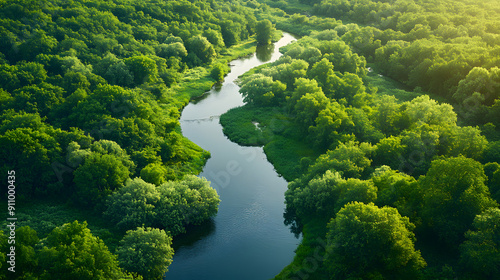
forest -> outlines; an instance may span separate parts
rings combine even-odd
[[[11,248],[9,222],[3,219],[0,234],[0,279],[162,279],[175,254],[171,244],[176,237],[217,216],[220,197],[207,179],[197,177],[211,155],[182,135],[179,122],[181,112],[191,99],[201,96],[229,71],[228,61],[255,52],[255,45],[267,45],[276,39],[274,28],[298,35],[301,39],[281,49],[281,59],[248,72],[238,79],[246,105],[227,112],[219,118],[229,139],[242,145],[263,146],[268,159],[288,182],[284,220],[294,234],[304,236],[293,261],[274,279],[498,279],[500,268],[500,55],[500,6],[496,0],[355,0],[173,0],[114,0],[110,1],[0,0],[0,168],[3,179],[0,205],[7,213],[10,185],[15,185],[15,228],[16,272],[7,270]]]
[[[233,140],[246,145],[263,145],[269,159],[289,182],[286,198],[285,222],[297,233],[305,236],[292,263],[274,279],[497,279],[500,272],[499,236],[500,200],[498,106],[500,90],[499,69],[500,7],[496,1],[372,1],[325,0],[321,1],[262,1],[275,9],[276,28],[302,35],[300,40],[281,49],[284,54],[278,61],[245,74],[240,80],[241,91],[248,105],[231,110],[221,118],[225,133]],[[259,130],[250,123],[259,122]]]
[[[179,126],[180,111],[191,98],[201,95],[226,74],[228,60],[254,52],[256,29],[259,43],[270,41],[270,22],[258,20],[253,9],[238,1],[137,1],[129,0],[107,1],[33,1],[1,0],[0,5],[0,144],[1,172],[15,189],[15,206],[12,210],[18,217],[15,231],[16,273],[7,270],[11,245],[7,237],[12,235],[4,219],[1,236],[0,279],[161,279],[172,259],[172,238],[216,215],[220,198],[206,179],[196,177],[211,154],[201,149],[182,135]],[[2,188],[2,208],[7,209],[8,186]]]

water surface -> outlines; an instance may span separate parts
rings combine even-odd
[[[176,238],[175,243],[176,252],[169,270],[165,275],[165,279],[174,280],[255,280],[272,278],[293,260],[295,250],[300,242],[283,223],[284,201],[284,193],[287,188],[287,182],[277,174],[273,167],[268,161],[261,147],[242,147],[230,141],[222,132],[222,128],[219,122],[219,116],[230,109],[244,104],[239,88],[234,82],[237,77],[258,65],[276,60],[281,56],[278,49],[295,39],[287,33],[273,48],[259,48],[257,54],[230,62],[231,70],[220,87],[215,87],[203,98],[186,106],[183,111],[180,120],[183,134],[204,149],[211,152],[211,156],[200,176],[206,177],[217,191],[221,199],[218,215],[212,221],[200,227],[190,230],[189,234]]]

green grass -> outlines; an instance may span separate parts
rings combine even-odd
[[[91,210],[87,210],[58,199],[33,199],[28,201],[18,201],[16,207],[17,227],[29,226],[37,232],[39,238],[43,238],[55,228],[67,223],[77,220],[80,222],[87,221],[88,227],[93,234],[101,238],[110,249],[112,253],[125,233],[119,231],[99,214]],[[177,107],[179,109],[187,105],[190,100],[203,94],[211,88],[216,81],[210,77],[211,66],[188,69],[180,83],[171,88],[167,89],[169,96],[169,105]],[[177,166],[183,171],[192,173],[196,173],[201,171],[206,161],[210,156],[209,152],[203,150],[186,138],[181,138],[182,144],[189,153],[181,156],[190,159],[189,164],[182,166]],[[227,64],[231,60],[251,54],[255,51],[256,44],[254,38],[250,39],[232,47],[216,60],[212,64],[221,63]],[[1,209],[7,209],[7,203],[0,203]],[[5,220],[0,223],[4,229],[6,224]]]
[[[373,70],[367,74],[363,79],[371,86],[377,88],[376,96],[388,95],[395,96],[400,102],[410,101],[415,98],[422,95],[429,95],[433,99],[440,103],[449,103],[444,97],[434,94],[417,90],[413,90],[404,84],[385,76],[381,75],[374,64],[369,63],[367,66]]]
[[[377,88],[376,96],[387,95],[395,96],[400,102],[410,101],[416,97],[422,95],[422,93],[415,92],[407,88],[402,84],[390,78],[381,75],[376,69],[373,65],[367,65],[372,68],[372,71],[367,73],[364,79],[367,81],[370,86]]]

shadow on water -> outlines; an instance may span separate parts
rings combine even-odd
[[[283,224],[284,194],[287,189],[287,182],[277,174],[273,166],[268,161],[263,149],[258,147],[242,147],[230,141],[223,133],[218,117],[229,109],[243,105],[243,99],[236,82],[238,77],[254,67],[280,59],[279,48],[295,40],[292,35],[284,33],[284,37],[273,45],[259,47],[256,54],[230,62],[231,72],[226,76],[222,86],[216,85],[206,94],[188,105],[183,109],[180,121],[183,135],[201,147],[209,151],[212,156],[207,162],[200,176],[206,177],[218,192],[221,200],[218,213],[212,220],[199,226],[188,228],[188,233],[175,237],[173,246],[175,250],[173,262],[169,267],[164,279],[175,280],[250,280],[271,279],[293,260],[294,252],[301,240],[292,234],[287,226]]]
[[[266,62],[264,61],[268,61],[271,59],[274,52],[274,44],[270,44],[266,45],[261,45],[257,46],[256,51],[256,57],[261,61]]]

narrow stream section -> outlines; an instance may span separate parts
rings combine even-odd
[[[273,167],[268,161],[261,147],[242,147],[230,141],[223,133],[219,120],[219,116],[230,109],[244,104],[239,88],[234,82],[238,76],[259,65],[277,60],[281,55],[277,49],[295,40],[290,34],[285,33],[283,38],[275,44],[274,48],[258,49],[256,54],[249,57],[231,61],[231,70],[220,87],[215,87],[202,99],[191,103],[184,108],[180,121],[183,134],[202,148],[211,152],[211,156],[200,176],[206,177],[217,191],[221,199],[218,214],[212,222],[191,230],[189,234],[176,238],[173,262],[165,276],[166,280],[264,280],[272,278],[293,260],[294,252],[300,242],[283,223],[284,203],[284,193],[287,188],[287,182],[277,174]]]

